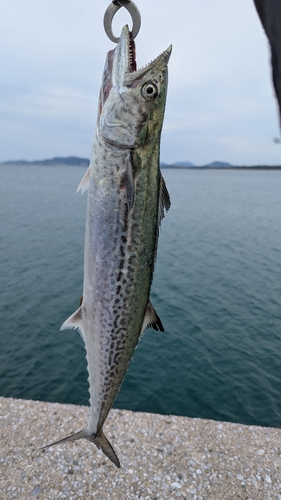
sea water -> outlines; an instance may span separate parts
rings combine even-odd
[[[151,300],[166,329],[164,333],[148,330],[141,339],[115,404],[119,408],[281,427],[281,171],[164,169],[163,173],[173,203],[161,225],[158,254],[151,296]],[[89,397],[84,345],[78,332],[73,330],[59,331],[61,324],[77,308],[82,294],[84,229],[87,195],[74,194],[85,171],[80,167],[5,166],[0,168],[0,396],[88,404]]]

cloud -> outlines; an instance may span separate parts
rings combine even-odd
[[[161,157],[163,161],[189,160],[199,165],[217,159],[247,164],[260,163],[280,164],[280,147],[271,140],[279,135],[277,109],[270,78],[269,54],[268,45],[252,0],[202,0],[198,2],[191,0],[179,0],[173,4],[159,0],[138,2],[142,17],[142,28],[136,41],[138,66],[144,65],[173,43],[173,51],[169,66],[169,86],[166,113],[163,131]],[[114,47],[103,31],[103,14],[110,1],[68,0],[41,2],[34,0],[15,0],[6,3],[0,17],[0,52],[1,64],[0,87],[0,119],[1,137],[0,160],[24,158],[30,159],[72,154],[89,157],[94,129],[98,94],[106,52]],[[130,16],[121,8],[114,20],[113,30],[117,34],[126,22],[130,23]]]

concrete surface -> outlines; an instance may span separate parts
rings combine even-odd
[[[117,469],[93,444],[85,440],[61,444],[42,451],[38,448],[83,428],[87,422],[88,407],[4,398],[0,398],[0,417],[1,441],[0,464],[0,500],[16,499],[41,500],[58,499],[137,500],[204,500],[281,500],[281,430],[199,419],[151,414],[117,410],[112,410],[105,425],[105,432],[115,449],[121,462],[121,469]]]

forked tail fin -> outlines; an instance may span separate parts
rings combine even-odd
[[[54,445],[60,444],[60,443],[68,441],[74,441],[82,438],[86,438],[87,437],[87,433],[86,429],[82,429],[82,430],[67,437],[52,443],[40,448],[41,449],[45,449]]]
[[[106,437],[102,430],[98,436],[89,436],[86,428],[76,433],[71,435],[58,441],[52,443],[41,448],[41,449],[45,449],[52,446],[68,441],[74,441],[79,439],[84,438],[94,443],[98,448],[102,450],[105,455],[120,469],[120,463],[118,458],[112,446]]]
[[[99,435],[95,437],[87,437],[87,439],[94,443],[98,448],[102,450],[105,455],[119,468],[120,468],[120,463],[118,458],[112,446],[108,440],[102,430]]]

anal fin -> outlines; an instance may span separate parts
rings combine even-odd
[[[83,324],[82,317],[82,307],[80,306],[62,325],[60,328],[61,331],[67,329],[78,329],[80,333],[83,340],[84,340]]]

